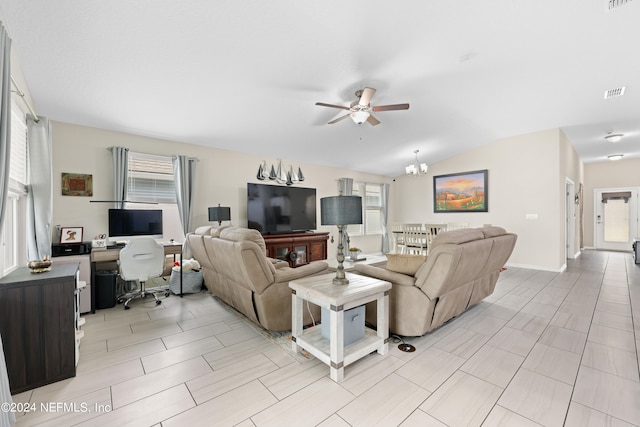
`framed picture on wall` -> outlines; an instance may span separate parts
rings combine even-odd
[[[456,212],[488,212],[488,169],[475,171],[449,174],[433,177],[434,213]]]
[[[60,244],[78,243],[82,243],[83,235],[83,227],[61,227],[60,238]]]

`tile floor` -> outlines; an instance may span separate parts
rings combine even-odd
[[[17,425],[202,426],[465,426],[640,426],[640,268],[628,253],[586,251],[561,274],[511,267],[502,273],[494,295],[427,336],[406,339],[418,348],[414,353],[402,353],[394,344],[386,357],[374,353],[346,368],[344,381],[338,384],[329,379],[327,366],[314,359],[301,361],[259,334],[242,319],[223,308],[206,293],[166,299],[161,306],[137,300],[127,312],[118,307],[88,315],[76,377],[14,396],[15,402],[64,402],[76,404],[52,413],[34,412],[19,416]]]

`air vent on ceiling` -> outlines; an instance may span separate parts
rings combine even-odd
[[[606,1],[607,9],[609,10],[616,9],[620,7],[624,6],[631,2],[633,0],[604,0]]]
[[[620,87],[618,88],[612,89],[605,91],[604,95],[604,99],[607,99],[616,97],[623,96],[625,91],[626,87]]]

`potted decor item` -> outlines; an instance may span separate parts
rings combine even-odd
[[[45,255],[44,259],[40,261],[29,261],[28,265],[27,265],[31,272],[34,273],[40,273],[44,272],[51,271],[51,265],[52,263],[48,255]]]
[[[361,251],[359,248],[355,247],[351,247],[347,250],[349,250],[349,259],[352,261],[357,261],[358,257],[361,252]]]

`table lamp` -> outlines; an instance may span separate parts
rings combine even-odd
[[[343,247],[343,230],[346,225],[353,224],[362,224],[362,200],[360,196],[341,196],[336,196],[321,198],[321,225],[337,225],[339,231],[337,259],[338,263],[336,272],[336,276],[333,280],[333,283],[339,285],[347,285],[349,282],[345,275],[343,264],[344,258]]]
[[[230,207],[221,207],[219,203],[217,207],[209,207],[208,210],[209,221],[218,221],[220,226],[222,221],[226,221],[230,220]]]

